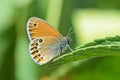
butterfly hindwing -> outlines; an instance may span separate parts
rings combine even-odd
[[[61,53],[60,46],[60,44],[58,43],[60,43],[58,39],[54,37],[42,37],[35,39],[32,41],[31,40],[30,46],[30,50],[31,56],[35,62],[41,65],[41,64],[45,64],[46,63],[57,56]]]

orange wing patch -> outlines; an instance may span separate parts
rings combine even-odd
[[[50,36],[59,38],[63,37],[59,32],[50,25],[45,21],[41,19],[34,17],[30,18],[30,20],[28,22],[28,26],[27,24],[29,34],[27,35],[30,35],[31,38],[37,38],[41,37]]]

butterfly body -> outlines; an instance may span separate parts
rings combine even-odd
[[[36,63],[41,65],[46,63],[51,60],[57,56],[62,52],[64,52],[67,48],[68,43],[69,45],[70,39],[69,37],[64,37],[55,29],[45,21],[41,19],[34,17],[33,17],[29,19],[27,25],[27,30],[30,41],[29,49],[30,51],[31,56]]]

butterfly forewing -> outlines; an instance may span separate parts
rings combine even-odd
[[[49,24],[45,21],[41,19],[34,17],[33,17],[29,19],[27,25],[28,35],[30,40],[34,39],[35,38],[43,37],[48,36],[56,37],[60,39],[63,37],[60,33]]]

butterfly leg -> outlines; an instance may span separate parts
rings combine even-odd
[[[74,51],[68,44],[67,46],[72,53]]]

